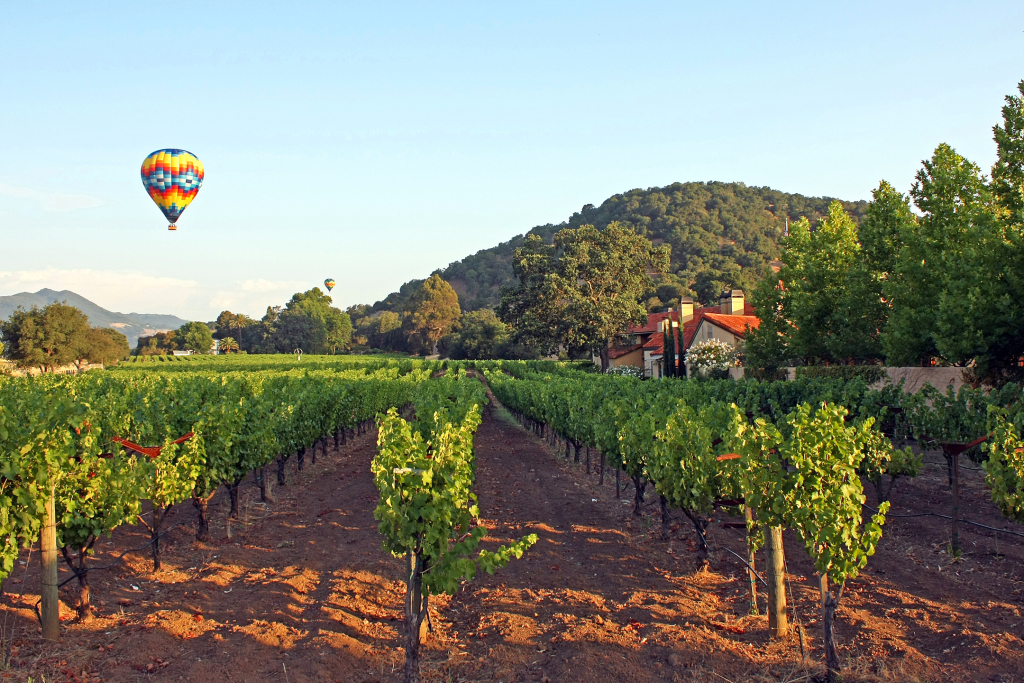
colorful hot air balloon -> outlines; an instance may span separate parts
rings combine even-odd
[[[324,284],[328,291],[329,292],[333,289],[336,283],[334,279],[327,278],[324,282]]]
[[[176,230],[175,224],[180,215],[195,197],[202,184],[205,174],[202,162],[190,152],[179,149],[162,149],[152,153],[144,160],[141,170],[142,181],[147,191],[169,222],[168,230]]]

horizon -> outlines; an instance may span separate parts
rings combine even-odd
[[[375,302],[405,283],[543,224],[563,222],[581,207],[629,190],[713,178],[810,196],[865,200],[883,178],[906,194],[921,163],[943,141],[987,171],[996,157],[991,132],[1006,98],[1024,75],[1024,6],[1014,3],[825,6],[795,3],[784,8],[605,3],[495,7],[459,4],[436,8],[412,4],[367,8],[195,8],[189,24],[172,26],[183,85],[169,89],[146,56],[172,32],[158,8],[105,9],[21,5],[8,10],[0,48],[7,68],[0,78],[7,96],[0,123],[9,134],[0,147],[0,296],[47,289],[72,291],[110,311],[164,314],[209,322],[224,308],[254,316],[333,277],[335,306]],[[146,155],[165,146],[188,149],[206,164],[205,184],[172,233],[142,187],[138,170]]]

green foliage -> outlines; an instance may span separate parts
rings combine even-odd
[[[474,578],[479,568],[491,573],[521,555],[538,540],[534,533],[493,552],[477,549],[487,529],[477,523],[479,512],[472,489],[475,477],[474,433],[480,422],[480,408],[485,399],[482,385],[461,371],[419,386],[414,396],[417,419],[413,424],[402,419],[393,407],[379,422],[378,451],[370,465],[381,498],[373,515],[378,521],[384,549],[406,560],[406,663],[407,680],[418,680],[419,629],[425,615],[429,596],[444,593],[453,594],[466,582]]]
[[[117,330],[110,328],[91,328],[87,334],[84,356],[88,362],[108,364],[123,360],[129,356],[130,350],[126,336]]]
[[[281,314],[270,327],[271,331],[254,348],[255,353],[267,353],[290,354],[296,349],[300,349],[307,354],[324,354],[328,349],[327,332],[323,322],[314,317],[299,314],[287,315]]]
[[[82,358],[88,347],[90,327],[87,317],[78,309],[65,303],[54,302],[40,309],[34,306],[29,310],[18,307],[8,319],[0,324],[0,337],[3,341],[6,356],[22,367],[38,367],[48,370],[67,364]]]
[[[738,425],[732,444],[744,458],[746,480],[743,486],[749,505],[757,509],[759,522],[769,526],[787,526],[799,534],[819,573],[839,584],[856,577],[876,548],[889,504],[882,503],[877,514],[866,524],[863,520],[863,488],[857,470],[863,460],[865,444],[871,439],[872,419],[850,427],[844,425],[845,407],[824,404],[816,410],[804,403],[787,415],[778,428],[759,419],[754,426]]]
[[[381,421],[378,450],[371,467],[381,498],[375,513],[386,550],[400,558],[411,552],[421,559],[423,567],[423,586],[429,594],[455,593],[464,582],[474,578],[478,565],[489,573],[508,562],[511,557],[518,557],[537,540],[535,535],[530,535],[511,546],[501,548],[497,553],[481,550],[473,557],[481,539],[486,535],[486,527],[475,525],[479,514],[472,488],[475,476],[475,461],[472,451],[472,437],[480,421],[479,406],[475,405],[460,422],[451,422],[443,411],[436,412],[426,438],[409,423],[401,419],[393,408]]]
[[[870,430],[863,446],[864,456],[857,471],[876,487],[878,502],[887,502],[892,489],[899,477],[916,477],[920,472],[923,462],[922,455],[915,455],[910,447],[899,449],[894,448],[892,441],[878,430]],[[888,477],[887,484],[884,477]]]
[[[797,377],[812,378],[828,378],[848,381],[860,377],[870,384],[886,379],[887,375],[884,367],[876,365],[833,365],[831,366],[805,366],[797,367],[796,371]]]
[[[209,354],[213,345],[213,338],[211,330],[205,323],[193,321],[181,326],[178,330],[176,336],[176,343],[183,349],[190,350],[195,353],[204,354]]]
[[[403,325],[409,348],[418,351],[424,355],[435,353],[437,342],[457,324],[461,315],[457,294],[450,285],[435,273],[422,284],[409,300],[409,312],[406,316]]]
[[[488,308],[468,313],[462,316],[458,332],[448,335],[439,346],[439,350],[444,346],[444,355],[455,360],[476,360],[510,358],[515,358],[521,353],[511,345],[508,327],[498,319],[494,312]]]
[[[790,357],[788,337],[790,326],[786,318],[785,303],[785,289],[774,272],[769,270],[753,291],[751,298],[751,302],[760,319],[760,325],[756,328],[749,330],[744,341],[744,365],[748,374],[751,370],[758,371],[764,376],[775,378],[781,367],[787,364]]]
[[[592,225],[601,231],[614,222],[630,227],[653,242],[667,244],[671,250],[671,267],[662,274],[655,307],[660,307],[683,295],[692,295],[712,306],[723,289],[752,290],[769,263],[780,256],[778,246],[786,221],[794,222],[804,217],[814,221],[825,215],[831,200],[785,193],[762,187],[749,187],[741,183],[691,182],[634,190],[612,196],[596,207],[588,204],[562,224],[540,226],[495,247],[481,251],[450,265],[440,275],[458,289],[463,310],[493,307],[499,303],[501,287],[515,285],[515,251],[524,245],[528,235],[535,235],[549,245],[560,229]],[[403,293],[414,281],[375,305],[375,310],[401,310]],[[858,222],[866,210],[867,202],[843,202],[844,207]]]
[[[986,482],[991,489],[993,500],[999,508],[1003,515],[1018,523],[1024,522],[1024,409],[1019,402],[1009,409],[990,406],[990,419],[993,429],[993,434],[987,445],[989,457],[984,466],[986,473]]]
[[[651,246],[651,242],[620,223],[611,223],[602,232],[589,225],[563,230],[555,235],[553,247],[546,246],[537,236],[529,236],[524,246],[516,252],[514,268],[521,285],[503,290],[502,301],[497,311],[498,317],[512,328],[514,341],[550,354],[562,346],[573,356],[606,349],[609,340],[616,333],[646,319],[646,310],[640,300],[653,284],[647,270],[665,271],[668,266],[668,250]]]

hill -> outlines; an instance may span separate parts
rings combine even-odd
[[[656,295],[667,301],[683,292],[707,304],[717,303],[720,291],[727,288],[752,289],[772,260],[779,258],[778,242],[788,222],[806,217],[813,223],[826,214],[832,197],[811,197],[737,183],[691,182],[625,192],[611,197],[598,206],[588,204],[561,224],[537,226],[529,230],[550,242],[558,229],[590,224],[602,229],[613,221],[625,222],[657,244],[668,243],[672,249],[672,272],[661,277]],[[511,262],[515,249],[523,243],[525,234],[450,264],[439,272],[457,291],[463,311],[494,307],[499,302],[501,285],[513,282]],[[373,306],[373,310],[401,310],[404,302],[422,281],[415,279]],[[858,224],[866,211],[867,201],[841,202]]]
[[[109,311],[71,291],[56,291],[49,289],[42,289],[34,293],[27,292],[6,296],[0,296],[0,321],[9,318],[12,312],[20,306],[27,309],[33,306],[42,307],[55,301],[65,302],[82,310],[88,317],[91,325],[95,327],[111,327],[126,335],[130,347],[135,348],[138,337],[178,328],[187,321],[172,315],[128,313],[122,313]]]

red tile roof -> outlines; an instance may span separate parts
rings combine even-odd
[[[700,322],[706,316],[717,325],[741,337],[745,334],[746,325],[756,329],[760,321],[754,314],[754,309],[750,304],[745,302],[744,316],[722,315],[720,306],[695,307],[692,319],[682,325],[680,340],[684,351],[690,346]],[[644,349],[656,355],[664,354],[664,334],[658,331],[662,321],[669,317],[676,322],[679,318],[678,311],[674,311],[649,314],[646,324],[639,326],[631,326],[626,334],[651,335],[643,345]],[[617,357],[633,351],[636,347],[618,351],[613,357]]]
[[[644,347],[639,344],[633,346],[625,348],[614,349],[609,349],[608,356],[612,359],[618,358],[640,349]]]
[[[760,325],[760,319],[752,315],[728,315],[709,313],[704,316],[711,322],[720,327],[740,337],[745,336],[747,327],[755,329]]]
[[[651,350],[657,353],[663,353],[664,339],[664,333],[655,333],[650,338],[642,347],[646,350]]]

